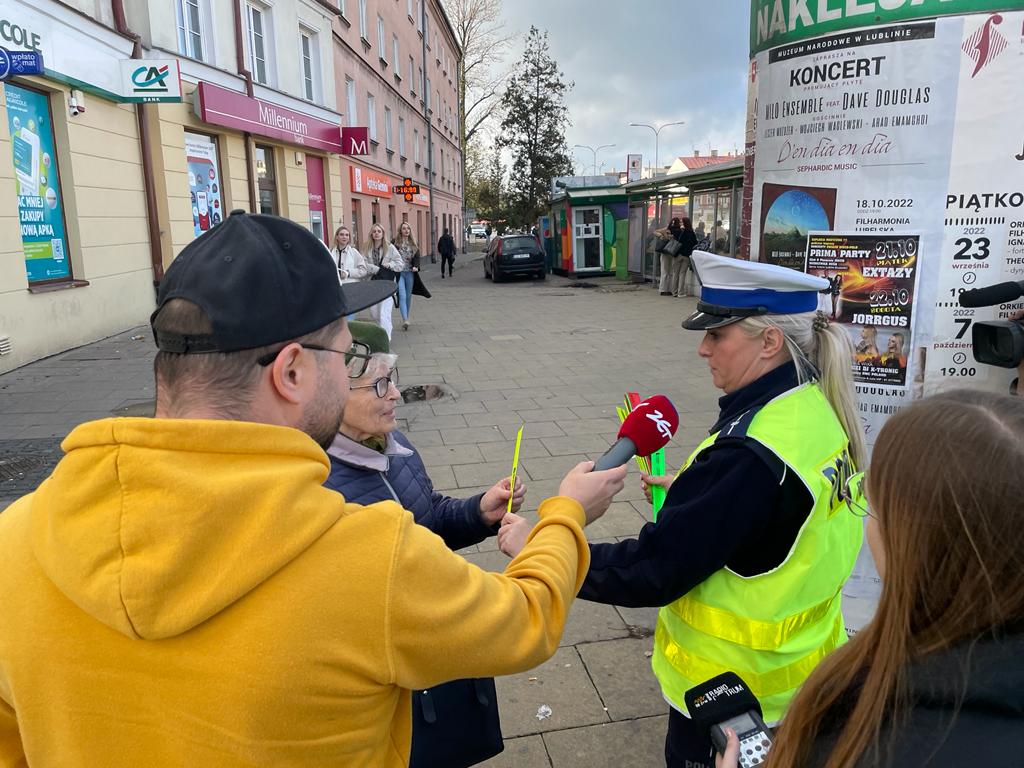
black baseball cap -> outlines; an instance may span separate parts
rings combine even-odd
[[[289,341],[321,329],[338,319],[379,303],[396,292],[396,283],[387,280],[339,284],[337,269],[325,245],[306,228],[286,218],[235,210],[222,222],[186,246],[168,268],[158,290],[157,307],[151,317],[151,327],[167,301],[178,298],[192,302],[203,309],[212,323],[213,334],[189,336],[153,329],[156,345],[162,351],[181,354],[241,351]]]

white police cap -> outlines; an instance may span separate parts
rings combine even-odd
[[[723,326],[751,316],[775,314],[793,314],[815,311],[818,307],[819,294],[831,286],[826,279],[810,275],[782,266],[748,261],[695,250],[692,255],[692,263],[702,286],[696,312],[683,321],[682,327],[692,330],[703,330]]]

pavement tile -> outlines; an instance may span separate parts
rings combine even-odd
[[[568,472],[580,462],[587,459],[582,455],[571,455],[545,458],[541,457],[522,459],[521,466],[531,480],[562,479]]]
[[[517,428],[524,423],[518,412],[512,411],[507,412],[497,412],[467,413],[465,417],[467,424],[471,427],[492,426],[513,425]]]
[[[443,493],[446,495],[459,495],[454,492],[458,487],[452,468],[447,466],[432,466],[428,471],[431,482],[435,490]]]
[[[581,644],[578,650],[612,720],[624,720],[663,714],[668,708],[652,670],[650,656],[652,644],[649,638],[628,638]]]
[[[543,740],[551,760],[552,768],[615,768],[652,767],[664,765],[664,743],[668,725],[668,715],[599,725],[573,730],[544,734]]]
[[[608,722],[609,718],[582,661],[574,647],[562,647],[545,663],[530,671],[496,679],[504,736],[512,737]],[[551,716],[538,721],[537,712],[542,705],[547,705],[552,711]]]
[[[419,452],[424,463],[427,467],[440,466],[449,466],[465,464],[481,463],[485,460],[476,445],[445,445],[420,447],[416,440],[416,433],[414,433],[411,440]]]
[[[489,412],[501,413],[516,412],[539,409],[541,406],[533,400],[526,398],[521,398],[515,397],[515,390],[509,392],[513,397],[503,400],[485,401],[486,407]]]
[[[592,602],[587,600],[578,599],[573,602],[560,644],[562,646],[571,646],[596,642],[602,640],[617,639],[629,637],[629,630],[614,606]]]
[[[487,443],[478,446],[486,461],[506,461],[511,470],[511,462],[514,451],[514,442],[511,446],[503,443]],[[552,455],[547,451],[541,439],[529,439],[524,437],[520,446],[520,460],[531,457],[546,457]]]
[[[619,422],[617,417],[610,418],[586,419],[562,419],[557,422],[566,435],[581,435],[598,434],[606,436],[609,441],[613,440],[619,429]]]
[[[443,446],[443,441],[439,430],[425,430],[423,431],[418,431],[414,433],[414,439],[410,437],[410,441],[417,450],[422,451],[422,448],[438,446]],[[400,425],[400,429],[404,432],[409,431]]]
[[[551,764],[541,734],[516,738],[506,738],[504,742],[504,751],[492,759],[478,764],[479,768],[550,768]]]
[[[504,442],[509,439],[494,427],[475,427],[473,428],[441,428],[441,434],[445,445],[474,444],[492,442]]]
[[[456,414],[473,414],[486,413],[486,409],[481,401],[466,401],[459,400],[455,401],[449,401],[431,404],[432,410],[436,416],[440,416]]]
[[[558,437],[564,434],[559,426],[553,422],[536,421],[517,425],[503,425],[499,427],[501,433],[505,435],[507,439],[514,441],[520,425],[524,427],[523,435],[525,440],[528,437],[533,438]],[[532,413],[529,411],[524,411],[521,415]]]
[[[605,401],[610,404],[583,406],[573,406],[571,409],[578,419],[591,419],[602,418],[611,419],[617,421],[618,418],[615,410],[622,398],[622,393],[618,393],[617,399]]]
[[[587,526],[587,534],[589,539],[628,537],[636,536],[646,521],[629,502],[614,501],[602,517]]]
[[[530,424],[538,422],[554,422],[574,418],[572,414],[568,409],[558,408],[542,408],[538,409],[521,410],[520,415],[525,423]],[[543,400],[538,400],[538,402],[544,405]]]
[[[404,408],[401,412],[403,418],[407,420],[410,432],[414,432],[428,430],[441,430],[442,432],[450,428],[463,428],[467,427],[464,417],[458,414],[451,414],[439,416],[428,415],[408,415]]]
[[[490,486],[509,475],[511,467],[510,462],[492,462],[460,465],[453,467],[458,486],[462,488],[484,485]]]
[[[653,607],[643,607],[637,608],[616,606],[617,611],[627,626],[632,627],[631,631],[634,636],[642,635],[648,638],[648,644],[653,646],[653,635],[655,630],[659,608]]]
[[[577,435],[561,437],[547,437],[540,439],[544,446],[552,456],[585,453],[592,453],[601,454],[609,448],[614,437],[614,432],[606,436],[602,434]]]

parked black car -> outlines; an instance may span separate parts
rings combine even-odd
[[[489,278],[498,283],[506,276],[521,274],[533,275],[541,279],[546,278],[546,272],[544,252],[538,239],[530,235],[505,235],[492,238],[483,260],[485,278]]]

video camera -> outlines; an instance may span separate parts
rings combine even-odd
[[[980,321],[972,324],[972,343],[974,358],[979,363],[1007,368],[1016,368],[1024,359],[1024,320]],[[1011,281],[977,289],[967,290],[959,295],[959,302],[962,307],[973,308],[985,307],[1012,302],[1024,296],[1024,281]]]

